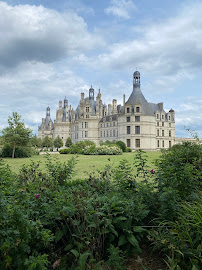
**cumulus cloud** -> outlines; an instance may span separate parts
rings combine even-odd
[[[0,96],[1,104],[0,108],[1,122],[1,128],[5,127],[7,124],[8,115],[11,115],[13,111],[17,111],[29,126],[33,127],[35,133],[37,131],[36,127],[40,124],[42,117],[45,117],[45,110],[48,105],[51,109],[51,116],[54,121],[55,117],[55,113],[58,106],[58,101],[64,99],[65,95],[75,110],[78,104],[80,96],[80,92],[84,91],[85,92],[89,87],[85,81],[68,69],[60,71],[56,70],[52,64],[26,62],[17,67],[14,72],[10,71],[0,77]]]
[[[41,6],[20,5],[16,6],[10,6],[4,2],[0,2],[0,33],[2,37],[0,45],[0,65],[2,66],[2,70],[6,67],[14,67],[25,61],[37,61],[46,63],[50,63],[61,59],[64,57],[74,55],[79,52],[91,49],[95,46],[103,44],[103,41],[100,37],[88,32],[87,25],[82,17],[73,12],[68,12],[60,13],[54,10],[48,9]]]
[[[176,114],[176,118],[177,134],[178,136],[183,135],[181,136],[186,136],[190,135],[186,132],[186,128],[190,128],[192,131],[197,130],[198,134],[199,137],[202,138],[202,124],[201,126],[202,118],[202,109],[201,111],[202,105],[202,97],[194,98],[196,97],[189,97],[175,110]]]
[[[135,27],[134,39],[123,42],[112,44],[108,52],[99,55],[97,60],[101,66],[110,69],[126,69],[133,68],[138,65],[138,69],[143,70],[146,74],[151,73],[154,75],[160,74],[164,76],[178,76],[183,73],[186,77],[190,73],[201,70],[202,66],[202,3],[194,3],[192,4],[181,8],[176,16],[154,24],[145,24],[140,27]]]
[[[128,19],[132,16],[130,16],[133,11],[136,10],[136,7],[132,0],[111,0],[110,4],[111,4],[110,6],[105,9],[105,13],[109,15],[114,15],[112,16],[118,17],[124,19]]]

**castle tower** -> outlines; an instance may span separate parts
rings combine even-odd
[[[67,100],[65,95],[64,104],[64,108],[67,108],[68,106],[68,100]]]
[[[89,100],[94,100],[94,89],[92,88],[92,84],[91,87],[89,90]]]
[[[46,116],[50,116],[50,107],[47,107],[46,112]]]

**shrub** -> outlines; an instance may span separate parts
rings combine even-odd
[[[103,146],[87,146],[87,147],[83,149],[82,153],[85,155],[118,155],[122,154],[122,150],[118,147],[114,146],[109,147],[111,146],[101,145]]]
[[[63,149],[59,150],[59,153],[62,154],[70,154],[70,149],[69,148],[67,149]]]
[[[174,222],[170,221],[164,222],[166,221],[160,222],[158,231],[152,231],[150,235],[154,242],[155,248],[159,248],[164,250],[172,259],[178,267],[183,267],[178,269],[192,269],[199,270],[201,261],[202,239],[202,198],[198,196],[194,203],[188,202],[182,202],[179,206],[176,215],[179,218]]]
[[[69,137],[68,137],[65,143],[66,148],[67,147],[70,147],[73,143],[72,144],[72,139]]]
[[[202,145],[195,143],[185,142],[180,145],[176,145],[168,150],[163,151],[161,157],[156,162],[157,169],[156,172],[156,178],[155,180],[157,184],[159,197],[160,209],[161,214],[163,218],[172,220],[175,216],[176,211],[178,206],[178,202],[182,200],[192,200],[193,195],[200,190],[200,182],[202,178]]]
[[[28,147],[16,146],[15,153],[15,157],[18,158],[31,157],[33,153],[33,151],[31,147]],[[13,150],[13,146],[9,144],[5,144],[2,149],[2,157],[11,157],[12,155]]]
[[[121,141],[117,141],[116,144],[118,146],[122,149],[123,152],[126,152],[126,144],[125,143]]]

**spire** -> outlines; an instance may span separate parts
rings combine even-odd
[[[140,88],[140,72],[136,70],[133,74],[133,88],[137,88],[136,87]]]
[[[68,107],[68,99],[67,101],[66,97],[65,95],[64,104],[64,108]]]
[[[50,116],[50,107],[48,106],[46,110],[46,116]]]
[[[94,90],[91,84],[91,88],[89,90],[89,100],[94,100]]]

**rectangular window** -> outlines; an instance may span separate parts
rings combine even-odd
[[[86,107],[86,112],[89,112],[89,107]]]
[[[157,130],[157,136],[159,136],[159,130]]]
[[[140,148],[140,139],[136,139],[135,142],[136,148]]]
[[[162,141],[162,147],[164,147],[164,141]]]
[[[169,128],[171,128],[171,123],[169,123]]]
[[[169,130],[169,137],[171,137],[171,130]]]
[[[162,122],[162,127],[164,127],[164,122]]]
[[[102,138],[102,130],[100,134],[101,136]]]
[[[171,141],[169,141],[169,148],[171,148],[172,144],[171,146]]]
[[[130,139],[127,139],[127,147],[130,147],[131,146]]]
[[[140,122],[140,116],[135,116],[135,122]]]
[[[130,122],[130,117],[126,117],[126,121],[129,122]]]
[[[157,147],[159,148],[160,147],[159,140],[157,140]]]
[[[113,130],[113,137],[115,137],[115,130]]]
[[[85,136],[87,139],[88,135],[88,131],[85,131]]]
[[[171,119],[170,115],[169,117],[169,121]]]
[[[130,109],[131,108],[127,107],[127,113],[130,113]]]
[[[113,122],[113,126],[115,126],[115,122]]]
[[[105,136],[105,130],[104,132],[104,138]]]
[[[162,130],[162,136],[164,136],[164,130]]]
[[[89,115],[87,113],[86,118],[89,118]]]
[[[83,130],[82,132],[82,139],[83,137]]]
[[[127,134],[130,134],[130,126],[127,126]]]
[[[101,127],[102,129],[102,125],[101,123]]]
[[[158,120],[159,118],[159,114],[158,113],[156,117],[157,117]]]
[[[135,134],[140,134],[140,126],[135,126]]]
[[[164,115],[162,115],[162,119],[164,119]]]
[[[109,135],[109,133],[107,129],[107,138]]]
[[[112,130],[110,130],[110,137],[112,137]]]
[[[83,127],[83,121],[82,123],[82,129]]]
[[[108,128],[108,124],[107,122],[107,126]]]
[[[159,122],[157,122],[157,126],[159,126]]]
[[[88,122],[85,122],[85,128],[88,128]]]
[[[136,112],[140,112],[140,107],[136,107]]]

